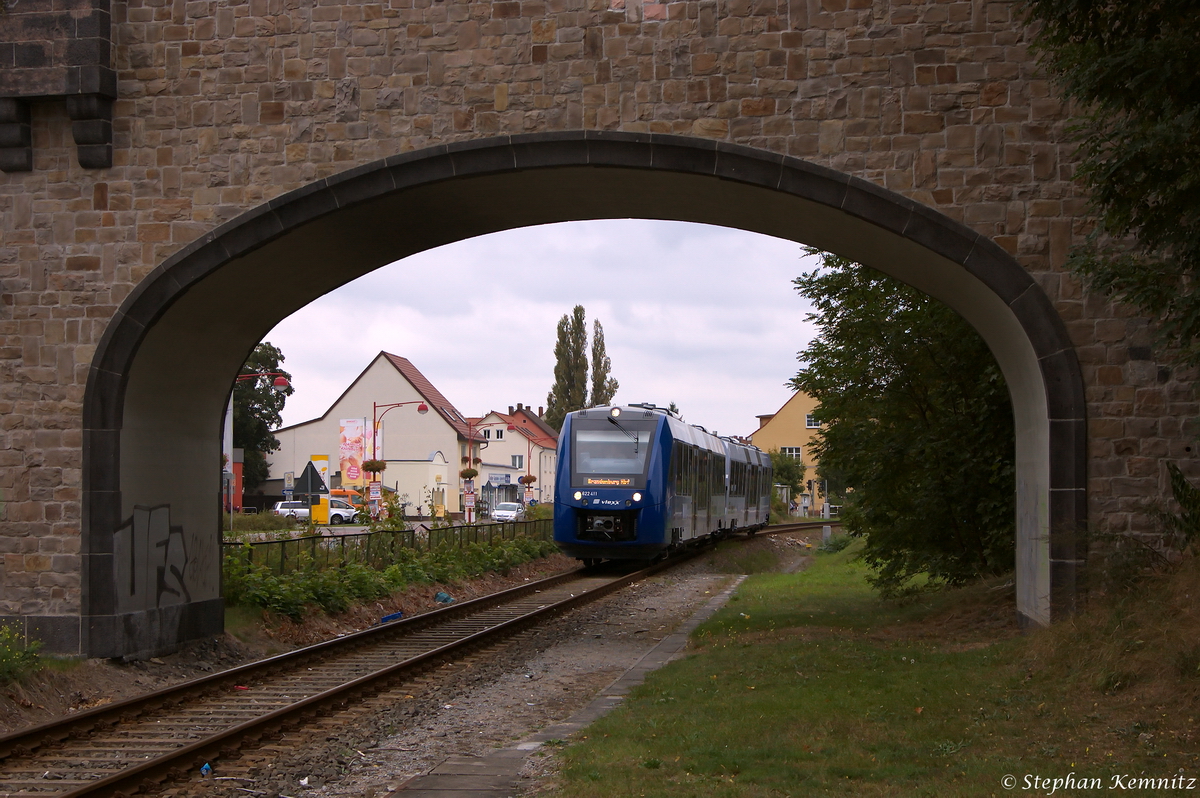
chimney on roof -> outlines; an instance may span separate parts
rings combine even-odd
[[[538,411],[537,413],[538,417],[542,417],[544,414],[544,407],[540,406],[539,405]]]
[[[524,410],[523,404],[519,402],[516,406],[516,410],[520,411]]]
[[[511,415],[514,413],[514,408],[513,406],[509,406],[508,410],[508,414]]]

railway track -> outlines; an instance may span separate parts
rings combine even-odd
[[[615,576],[594,568],[571,572],[250,664],[0,737],[0,795],[4,798],[67,798],[121,795],[158,790],[163,783],[195,773],[202,765],[276,738],[313,720],[405,683],[446,662],[465,656],[570,608],[589,602],[689,558],[683,555],[639,571]],[[767,535],[820,527],[824,522],[801,522],[768,528]]]

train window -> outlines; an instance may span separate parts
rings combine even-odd
[[[680,493],[680,457],[681,447],[678,441],[674,441],[672,447],[670,466],[670,472],[668,478],[668,482],[672,487],[676,494]]]
[[[637,420],[625,421],[618,426],[603,419],[574,421],[571,431],[571,459],[572,481],[575,486],[584,487],[595,486],[640,488],[645,486],[647,466],[650,461],[656,423]]]
[[[576,430],[575,439],[576,470],[582,474],[621,474],[642,473],[650,449],[649,442],[652,433],[647,430],[639,430],[631,433],[637,436],[636,442],[619,430]]]

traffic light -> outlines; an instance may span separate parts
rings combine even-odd
[[[808,481],[807,479],[807,489],[809,493],[812,493],[813,489],[813,480],[809,479]]]

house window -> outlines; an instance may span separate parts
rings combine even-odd
[[[501,429],[497,429],[496,432],[496,436],[495,436],[497,440],[502,440],[503,438],[503,430]]]
[[[524,455],[511,455],[512,463],[512,468],[524,468]]]
[[[491,435],[491,431],[490,429],[486,429],[483,431],[483,435],[485,439],[490,439]]]
[[[821,426],[820,423],[813,414],[806,414],[806,424],[807,428],[818,428]]]
[[[780,450],[781,454],[797,460],[802,460],[802,447],[781,447]]]

